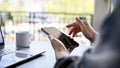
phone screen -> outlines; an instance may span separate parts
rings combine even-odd
[[[69,37],[69,36],[65,34],[61,31],[54,27],[43,27],[45,28],[41,28],[41,29],[44,33],[48,35],[52,35],[54,37],[58,39],[62,42],[64,43],[62,44],[64,44],[66,48],[73,48],[78,47],[79,44],[75,41],[73,41],[75,40]]]

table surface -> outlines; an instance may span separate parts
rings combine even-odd
[[[43,56],[37,58],[29,62],[23,64],[17,67],[18,68],[39,68],[37,67],[42,68],[53,68],[54,65],[56,61],[55,58],[54,52],[52,46],[51,48],[51,44],[50,41],[34,41],[30,44],[30,48],[36,49],[40,49],[42,51],[46,51]],[[86,49],[90,48],[89,47],[82,44],[80,44],[79,47],[75,48],[70,55],[73,56],[75,55],[82,56],[82,55]],[[11,46],[15,45],[15,43],[10,42],[8,43],[5,44]]]

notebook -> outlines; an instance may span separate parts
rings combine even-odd
[[[42,50],[38,49],[38,50],[34,48],[29,47],[31,48],[16,48],[16,46],[11,44],[12,43],[5,44],[4,39],[1,28],[0,26],[0,68],[2,68],[9,67],[7,68],[11,67],[9,68],[14,67],[15,67],[27,62],[32,60],[33,59],[34,59],[43,55],[44,52],[45,54],[45,50]]]

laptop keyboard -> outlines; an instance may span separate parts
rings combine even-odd
[[[0,56],[6,55],[14,52],[13,50],[7,49],[1,49],[0,52]]]

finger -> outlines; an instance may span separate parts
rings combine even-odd
[[[84,24],[88,26],[90,26],[89,22],[88,24],[87,21],[84,21]]]
[[[48,38],[51,39],[51,37],[52,36],[48,35]]]
[[[58,41],[54,38],[53,38],[49,41],[51,41],[52,46],[54,49],[58,48]]]
[[[70,35],[75,31],[74,27],[70,30],[69,35]]]
[[[78,31],[74,31],[73,33],[73,37],[75,37],[77,35]]]
[[[66,25],[67,29],[68,28],[75,26],[76,26],[76,22],[74,22],[74,23]]]
[[[79,17],[76,17],[75,21],[76,20],[78,22],[82,22],[81,18],[80,20]]]
[[[54,38],[50,35],[48,35],[48,38],[51,40]]]
[[[56,43],[55,39],[52,39],[51,42],[52,46],[54,49],[55,51],[58,47],[57,45],[56,47]]]
[[[76,16],[76,21],[79,25],[83,25],[83,22],[77,17]]]
[[[53,42],[55,45],[52,46],[59,48],[62,47],[65,49],[65,45],[59,40],[55,38],[54,37]]]

